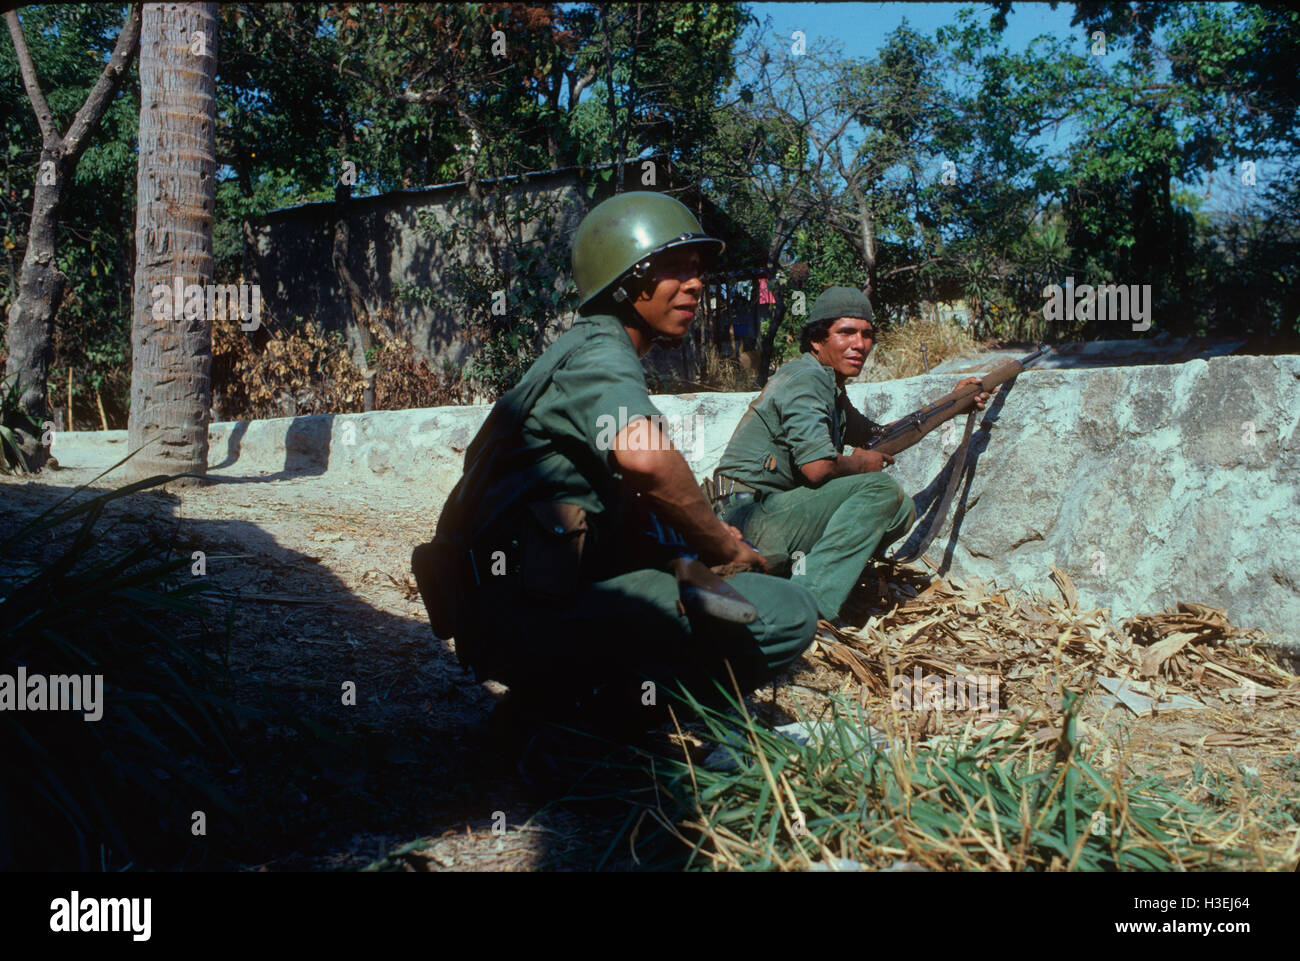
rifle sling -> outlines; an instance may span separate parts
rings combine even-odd
[[[969,413],[961,443],[953,458],[954,466],[945,491],[941,500],[919,545],[906,555],[896,553],[892,556],[883,558],[884,562],[890,564],[912,563],[922,556],[944,523],[953,497],[962,477],[965,473],[966,464],[977,411],[973,408]]]
[[[954,468],[941,501],[920,544],[913,550],[905,555],[897,553],[893,556],[881,559],[888,564],[912,563],[922,556],[943,524],[960,479],[964,474],[977,410],[972,407],[968,417],[962,441],[954,456]],[[1051,349],[1041,344],[1035,352],[1019,361],[1009,361],[1001,365],[983,379],[987,386],[995,389],[1005,382],[1014,380],[1025,368]],[[1006,376],[997,376],[1005,370]]]

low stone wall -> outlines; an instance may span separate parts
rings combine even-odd
[[[947,523],[928,551],[936,561],[950,553],[953,573],[1039,593],[1055,593],[1048,575],[1053,564],[1073,578],[1081,605],[1110,607],[1115,618],[1158,611],[1182,599],[1225,607],[1235,624],[1267,630],[1294,651],[1300,651],[1300,467],[1296,430],[1300,417],[1300,356],[1223,356],[1171,365],[1086,369],[1028,370],[980,416],[972,447],[974,477],[960,488]],[[210,433],[210,470],[225,476],[325,474],[382,488],[398,482],[426,490],[430,513],[437,512],[460,474],[464,453],[489,409],[476,406],[213,424]],[[703,394],[655,397],[698,476],[710,474],[753,394]],[[959,418],[901,454],[890,470],[922,511],[941,494],[945,464],[960,438],[963,420]],[[893,420],[952,388],[957,376],[933,374],[897,381],[849,386],[850,399],[879,423]],[[92,457],[106,466],[125,453],[125,431],[56,436],[55,457]]]

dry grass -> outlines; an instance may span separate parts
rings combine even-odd
[[[716,344],[706,344],[698,353],[694,353],[694,380],[680,376],[680,353],[676,350],[652,351],[646,372],[650,393],[675,394],[705,392],[751,392],[759,389],[751,361],[742,356],[727,356]]]
[[[698,382],[714,390],[725,392],[746,392],[758,390],[753,370],[745,366],[738,357],[725,356],[715,344],[706,344],[699,354],[698,359],[699,369]]]
[[[954,323],[931,319],[912,319],[906,323],[883,331],[869,358],[869,364],[863,371],[860,379],[866,383],[910,377],[926,372],[921,348],[925,348],[931,369],[955,356],[980,352],[983,347],[963,329]]]
[[[804,701],[787,695],[778,707],[813,719],[821,735],[801,746],[759,724],[743,704],[744,724],[706,714],[707,726],[678,732],[672,737],[683,759],[675,772],[659,772],[662,800],[652,814],[668,834],[690,847],[693,866],[717,869],[802,870],[843,866],[916,870],[1290,870],[1300,853],[1299,763],[1295,732],[1300,714],[1300,683],[1288,658],[1257,633],[1234,628],[1220,610],[1186,602],[1173,612],[1135,617],[1116,627],[1105,610],[1080,611],[1067,575],[1053,571],[1060,598],[1028,597],[901,567],[864,611],[857,629],[837,630],[826,624],[791,688],[814,696]],[[981,675],[1001,678],[996,710],[956,710],[921,697],[947,678]],[[1139,717],[1098,687],[1102,676],[1148,685],[1157,711]],[[730,737],[739,769],[723,774],[699,766],[702,757]],[[1199,710],[1160,710],[1159,701],[1177,695],[1205,705]],[[896,694],[910,688],[925,709],[911,710]],[[916,667],[923,673],[921,691],[911,684]],[[871,737],[889,745],[883,751],[866,746]]]
[[[213,326],[213,387],[218,419],[235,420],[327,413],[350,413],[363,411],[367,374],[357,367],[342,336],[327,334],[312,322],[297,328],[277,323],[269,316],[264,330],[245,335],[235,317],[217,316]],[[390,410],[472,403],[472,393],[460,370],[433,370],[406,339],[391,335],[392,308],[387,308],[377,317],[367,319],[374,350],[370,364],[375,374],[375,410]]]

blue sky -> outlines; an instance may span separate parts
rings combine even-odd
[[[811,3],[757,3],[747,5],[758,21],[771,20],[773,51],[790,45],[793,31],[803,30],[809,52],[819,45],[837,46],[844,56],[870,59],[877,54],[883,39],[904,22],[924,36],[932,36],[939,27],[956,23],[958,12],[968,7],[975,11],[976,22],[986,25],[994,12],[991,3]],[[1091,38],[1083,28],[1069,26],[1076,6],[1072,3],[1013,3],[1000,42],[1006,49],[1025,50],[1036,37],[1045,34],[1073,43],[1081,54],[1091,47]],[[1241,192],[1236,170],[1222,167],[1209,179],[1210,197],[1202,197],[1203,210],[1210,212],[1233,206]],[[1058,131],[1045,134],[1034,143],[1052,152],[1066,148],[1078,128],[1068,120]],[[1261,180],[1276,175],[1282,164],[1263,160],[1257,169]],[[1205,192],[1207,185],[1202,183],[1195,187],[1197,194]]]
[[[974,7],[981,22],[986,22],[992,11],[991,5],[972,3],[753,3],[748,6],[759,20],[770,17],[776,30],[786,38],[795,30],[804,30],[810,47],[815,41],[842,44],[843,54],[855,57],[873,57],[881,40],[906,20],[913,29],[924,35],[932,35],[937,28],[956,22],[956,12],[966,7]],[[1050,33],[1061,37],[1076,35],[1081,48],[1086,49],[1086,37],[1082,29],[1069,27],[1074,4],[1059,4],[1054,11],[1049,3],[1014,3],[1003,38],[1004,43],[1013,49],[1023,49],[1037,34]]]
[[[794,32],[803,30],[807,52],[814,53],[828,48],[850,58],[870,59],[876,56],[885,39],[904,22],[919,34],[932,37],[940,27],[958,24],[958,13],[966,8],[975,11],[975,23],[986,26],[993,13],[993,5],[969,2],[961,3],[883,2],[859,3],[773,3],[759,2],[746,5],[762,24],[770,20],[769,50],[789,50]],[[1007,27],[1001,36],[1001,45],[1011,50],[1025,50],[1037,36],[1048,34],[1063,40],[1073,36],[1081,53],[1091,44],[1083,28],[1071,28],[1069,24],[1075,6],[1069,2],[1052,7],[1050,3],[1015,3],[1008,15]],[[1049,153],[1066,150],[1078,127],[1068,119],[1059,129],[1046,132],[1033,143]],[[940,163],[937,159],[927,175],[937,178],[940,174]]]

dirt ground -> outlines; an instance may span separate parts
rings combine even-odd
[[[549,870],[594,868],[620,825],[606,806],[542,805],[530,797],[510,764],[489,749],[484,724],[497,692],[475,684],[447,646],[435,642],[408,571],[411,549],[431,537],[437,508],[410,486],[347,484],[322,476],[284,474],[262,478],[218,478],[203,487],[137,494],[107,510],[102,526],[107,543],[129,543],[145,534],[170,535],[183,552],[204,551],[210,585],[235,603],[230,662],[240,692],[253,699],[264,694],[346,737],[342,749],[325,749],[284,730],[252,726],[243,731],[242,764],[227,769],[223,785],[252,825],[223,841],[219,828],[210,830],[210,869],[295,870],[357,869],[378,861],[409,870]],[[1192,775],[1195,763],[1222,774],[1242,798],[1284,800],[1300,793],[1300,710],[1286,706],[1270,711],[1263,738],[1258,716],[1247,726],[1241,705],[1223,702],[1208,710],[1130,719],[1130,766],[1179,781]],[[776,687],[763,688],[750,700],[762,718],[779,723],[823,709],[827,691],[855,696],[856,681],[816,652]],[[30,479],[3,478],[0,528],[7,532],[94,476],[90,470],[61,469]],[[1300,829],[1280,823],[1278,828],[1300,852]],[[343,686],[355,682],[356,705],[343,704]],[[630,866],[621,850],[605,866]],[[219,625],[225,608],[214,600],[210,606]],[[1238,802],[1222,787],[1224,808]]]
[[[545,867],[549,846],[538,842],[539,824],[517,833],[537,808],[525,804],[512,772],[484,753],[480,728],[494,698],[458,665],[454,653],[434,640],[422,604],[406,587],[412,546],[431,537],[435,513],[414,491],[343,486],[315,475],[263,480],[237,479],[185,490],[143,492],[109,507],[101,524],[108,546],[149,535],[172,536],[183,552],[204,551],[210,587],[236,599],[230,661],[241,694],[256,699],[256,689],[349,738],[343,757],[324,750],[298,757],[285,731],[247,731],[259,769],[231,769],[227,788],[260,826],[265,843],[225,851],[213,830],[213,866],[279,869],[361,868],[416,835],[476,832],[487,839],[498,810],[519,839],[531,859],[516,857],[521,867]],[[87,471],[57,470],[28,482],[5,477],[0,525],[9,531],[94,475]],[[356,706],[343,705],[343,683],[356,683]],[[222,605],[211,603],[216,627],[223,623]],[[567,830],[562,820],[546,827],[553,833]]]

